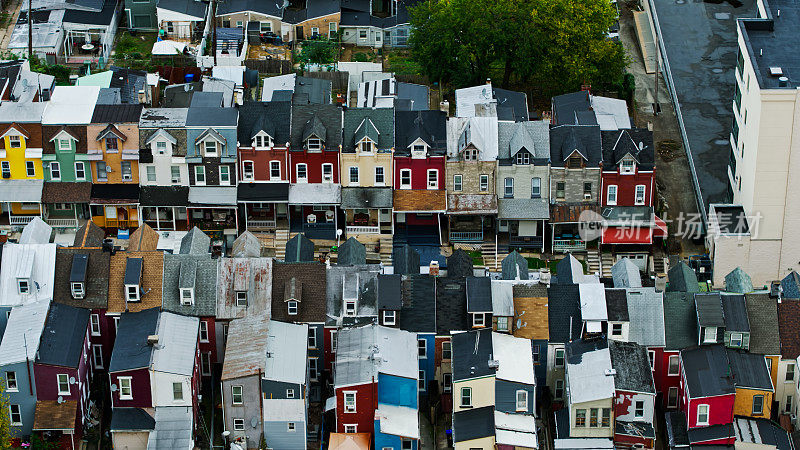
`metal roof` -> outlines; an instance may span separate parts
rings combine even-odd
[[[517,337],[502,333],[491,332],[492,352],[492,358],[500,362],[495,375],[497,379],[532,385],[536,384],[534,373],[534,364],[531,351],[531,340]]]
[[[566,374],[570,388],[568,392],[571,404],[581,403],[598,400],[610,399],[614,396],[615,387],[609,348],[590,348],[585,351],[581,347],[585,344],[580,341],[575,341],[567,345],[568,356],[567,361]]]
[[[288,203],[295,205],[313,204],[322,205],[337,205],[341,203],[341,185],[330,183],[301,183],[294,184],[289,187]]]
[[[695,295],[695,301],[697,312],[698,324],[702,327],[724,327],[725,323],[720,293],[700,293]]]
[[[278,382],[300,384],[304,384],[306,380],[308,327],[306,324],[293,324],[276,321],[271,321],[268,326],[267,335],[266,354],[260,357],[267,358],[263,375],[264,379]]]
[[[21,362],[27,359],[34,360],[39,347],[40,341],[47,317],[51,300],[47,299],[12,308],[7,323],[0,346],[0,367]]]
[[[195,317],[189,317],[167,312],[162,312],[157,334],[159,338],[158,345],[154,346],[152,363],[151,367],[153,371],[189,376],[193,374],[199,329],[199,319]]]
[[[492,310],[492,299],[491,280],[487,277],[473,277],[466,277],[467,308],[467,312],[472,313],[490,313]]]
[[[237,187],[233,186],[190,186],[189,191],[188,200],[190,204],[199,205],[226,205],[235,206],[237,203]]]
[[[641,288],[630,288],[626,290],[628,312],[630,325],[628,336],[629,341],[648,347],[661,347],[666,345],[664,320],[663,293],[657,291],[652,287],[645,287]]]
[[[513,293],[514,281],[504,280],[493,280],[491,282],[492,316],[507,316],[509,317],[514,315],[514,308]]]
[[[40,203],[44,184],[43,180],[0,180],[0,202],[9,202]]]
[[[53,298],[56,250],[56,244],[21,244],[7,243],[3,246],[2,257],[2,263],[0,267],[0,306],[14,306],[29,302]],[[17,278],[28,278],[31,283],[28,294],[19,294]]]
[[[221,379],[226,380],[263,373],[266,361],[267,343],[270,321],[266,316],[252,315],[243,318],[231,320],[229,324],[227,341],[225,347],[224,359]]]
[[[381,433],[413,439],[420,439],[420,422],[418,409],[404,406],[379,403],[375,415],[377,421],[379,421],[379,429]]]
[[[193,416],[192,407],[188,406],[159,406],[155,408],[155,426],[148,439],[147,450],[190,450],[194,448],[194,441],[192,437],[193,421]]]
[[[342,329],[337,334],[336,371],[336,388],[340,387],[365,383],[371,383],[380,374],[392,375],[417,380],[418,376],[418,360],[416,335],[406,331],[373,324],[356,328]]]
[[[641,274],[638,268],[628,257],[623,258],[613,265],[611,270],[615,288],[637,288],[642,287]]]

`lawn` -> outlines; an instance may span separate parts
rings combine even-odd
[[[422,67],[415,61],[411,57],[408,51],[396,50],[394,51],[389,51],[385,53],[386,65],[387,66],[386,71],[402,75],[422,75],[423,73]]]
[[[117,41],[115,47],[115,59],[149,59],[153,45],[156,41],[157,37],[157,33],[145,33],[139,32],[134,35],[132,35],[127,31],[118,34]]]
[[[468,255],[472,258],[473,264],[475,266],[482,266],[484,265],[484,261],[481,253],[482,252],[473,250],[474,251],[467,251]]]
[[[552,274],[556,274],[556,267],[560,259],[553,259],[548,262],[538,258],[532,257],[525,258],[528,262],[528,268],[530,269],[537,270],[546,266],[547,266]],[[582,264],[584,272],[586,272],[587,265],[585,261],[581,260],[577,260]]]

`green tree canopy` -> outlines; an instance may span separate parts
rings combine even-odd
[[[410,20],[413,30],[410,38],[411,54],[431,79],[451,83],[458,87],[481,83],[489,76],[502,76],[503,83],[535,83],[537,88],[550,95],[579,89],[582,84],[601,86],[615,85],[621,81],[626,61],[624,51],[620,43],[609,40],[606,33],[616,19],[616,11],[608,0],[428,0],[419,3],[410,9]]]

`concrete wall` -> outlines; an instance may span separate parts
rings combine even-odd
[[[590,202],[599,202],[598,192],[600,185],[600,178],[601,173],[599,168],[573,169],[569,169],[553,167],[550,171],[550,197],[553,201],[561,203]],[[556,194],[557,183],[562,181],[565,182],[565,194],[564,198],[558,198]],[[592,182],[591,199],[584,199],[584,182]]]
[[[231,431],[231,438],[234,439],[238,437],[245,436],[248,441],[248,446],[257,447],[260,442],[262,434],[262,424],[263,418],[261,410],[261,389],[259,375],[254,375],[246,377],[222,381],[222,392],[225,421],[224,428]],[[243,403],[240,405],[233,405],[231,389],[235,385],[241,385],[243,388]],[[245,431],[234,431],[233,424],[233,419],[244,419],[245,423]],[[256,417],[257,426],[253,428],[250,423],[252,417]]]

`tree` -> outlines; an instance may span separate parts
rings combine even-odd
[[[299,56],[299,60],[304,63],[328,64],[336,62],[337,58],[336,52],[337,48],[337,42],[324,38],[319,38],[321,39],[309,40],[304,42]]]
[[[11,440],[13,437],[13,433],[10,426],[10,419],[9,398],[6,392],[6,383],[4,378],[0,378],[0,449],[5,450],[11,448]]]

